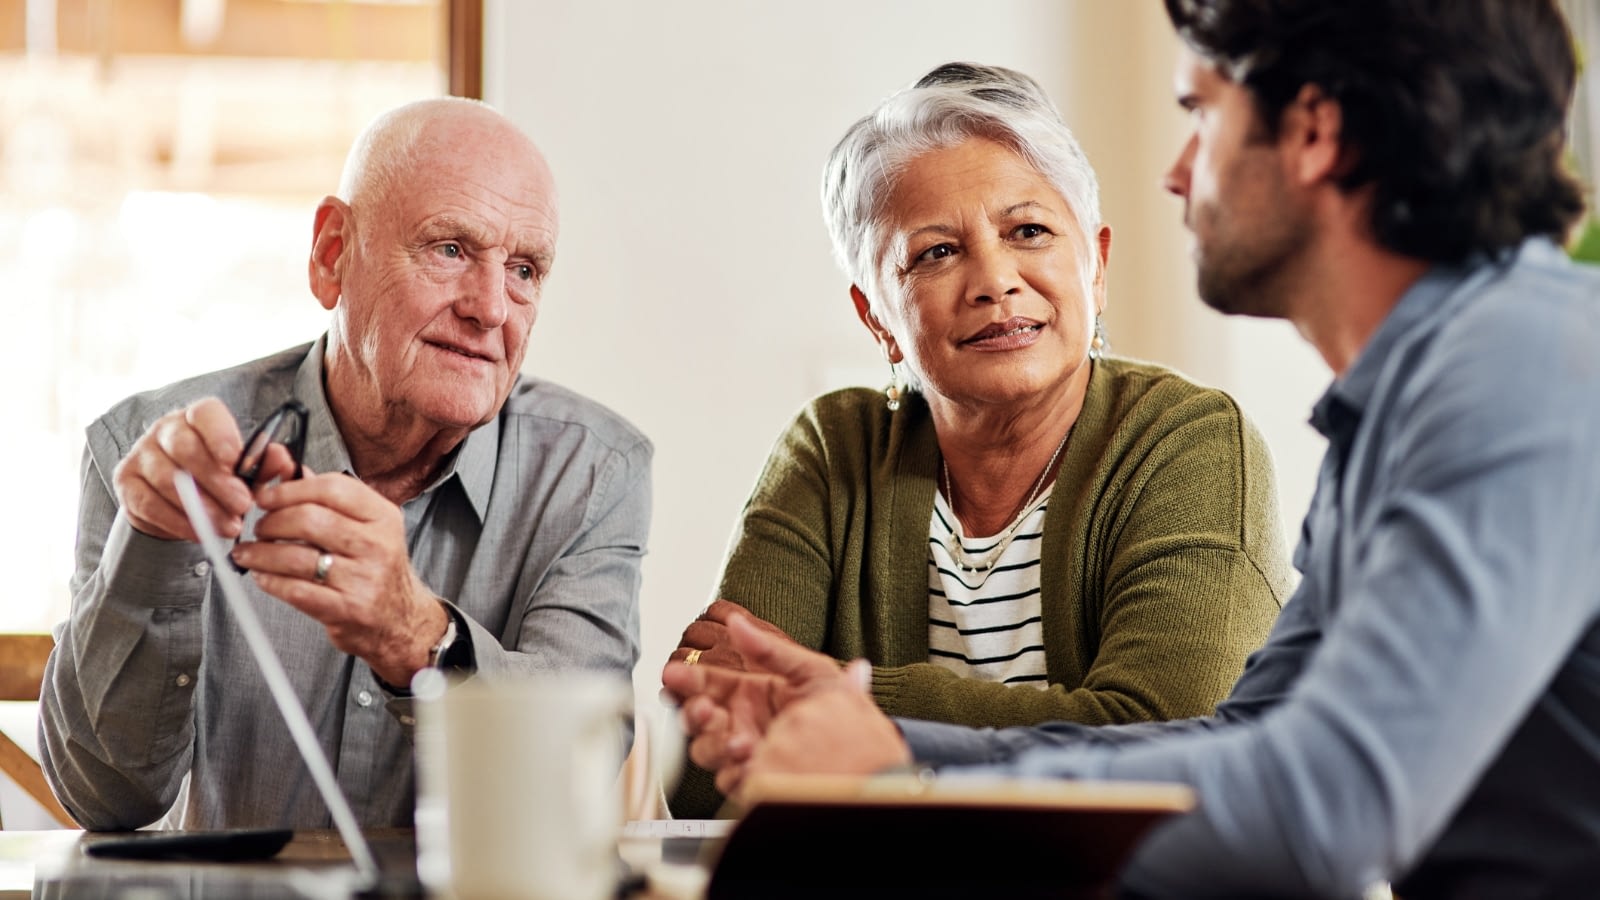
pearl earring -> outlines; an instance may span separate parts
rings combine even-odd
[[[1101,315],[1097,312],[1094,322],[1094,329],[1088,353],[1089,359],[1098,360],[1109,351],[1109,344],[1107,340]]]
[[[888,409],[892,412],[896,411],[900,408],[905,388],[897,366],[891,362],[891,381],[885,390],[886,404]]]

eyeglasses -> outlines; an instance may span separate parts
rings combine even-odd
[[[308,411],[302,403],[291,399],[280,406],[254,429],[245,443],[244,449],[233,472],[252,489],[256,486],[269,446],[274,443],[282,444],[290,454],[294,462],[293,478],[301,478]],[[234,561],[233,567],[242,575],[249,570]]]
[[[294,462],[293,478],[301,478],[308,416],[308,411],[302,403],[291,399],[280,406],[254,429],[249,437],[233,473],[245,482],[248,487],[255,488],[269,447],[274,443],[282,444],[290,454]]]

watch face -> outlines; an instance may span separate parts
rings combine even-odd
[[[475,658],[470,638],[465,627],[459,626],[455,611],[445,607],[450,619],[445,634],[432,654],[432,663],[435,668],[446,670],[469,670],[475,668]]]
[[[457,639],[447,648],[441,656],[439,667],[446,670],[469,670],[475,668],[474,657],[470,641],[458,635]]]

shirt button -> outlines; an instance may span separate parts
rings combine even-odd
[[[398,717],[400,723],[405,726],[414,726],[416,723],[415,717],[408,715],[402,715]]]
[[[363,707],[368,707],[372,705],[373,701],[373,696],[368,690],[361,690],[356,697],[358,704]]]
[[[194,574],[199,577],[204,577],[209,574],[211,567],[209,561],[201,561],[193,567]]]
[[[175,682],[178,687],[187,687],[191,682],[190,676],[186,674],[181,674],[176,677]]]

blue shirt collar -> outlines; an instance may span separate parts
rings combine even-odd
[[[1344,374],[1332,382],[1314,406],[1310,422],[1323,436],[1332,440],[1350,435],[1377,388],[1387,360],[1397,346],[1436,330],[1446,318],[1442,313],[1445,299],[1460,288],[1464,278],[1490,278],[1505,267],[1489,265],[1480,257],[1458,265],[1434,265],[1406,291]],[[1563,252],[1549,239],[1537,238],[1527,241],[1507,258],[1505,266],[1517,261],[1547,262]]]

